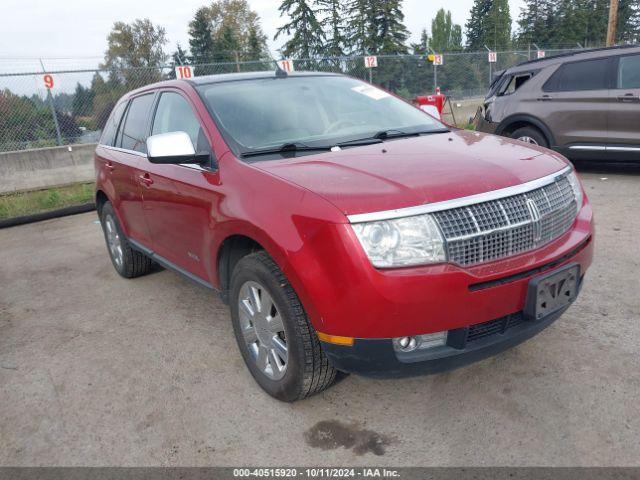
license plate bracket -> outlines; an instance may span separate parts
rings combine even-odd
[[[563,309],[572,303],[576,298],[578,294],[580,271],[580,267],[577,263],[572,263],[550,273],[536,277],[530,280],[528,287],[525,311],[525,316],[530,320],[540,320]]]

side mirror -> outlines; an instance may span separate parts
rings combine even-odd
[[[147,138],[146,142],[148,159],[151,163],[162,164],[180,164],[184,163],[199,164],[203,163],[209,160],[209,154],[197,154],[189,136],[186,132],[180,131],[166,133],[153,135]]]

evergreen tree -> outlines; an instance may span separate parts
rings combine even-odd
[[[264,60],[270,57],[265,45],[266,45],[266,39],[262,33],[262,32],[252,25],[249,29],[249,33],[246,47],[243,52],[243,60],[249,61]]]
[[[325,43],[325,52],[327,56],[336,57],[344,56],[346,38],[345,40],[344,12],[345,8],[342,0],[315,0],[319,7],[318,12],[324,17],[320,22],[325,33],[326,42]]]
[[[208,8],[202,7],[197,10],[193,19],[189,24],[189,45],[191,53],[191,59],[192,63],[196,64],[208,63],[213,61],[215,48],[213,36],[213,29],[209,17]]]
[[[470,17],[466,25],[467,49],[473,51],[478,51],[483,50],[485,45],[494,50],[507,48],[510,44],[511,36],[511,18],[509,8],[508,0],[475,0],[472,9],[470,13]]]
[[[414,55],[427,55],[429,52],[429,44],[430,40],[426,29],[424,27],[421,32],[420,41],[411,45],[411,49]]]
[[[402,11],[402,0],[379,0],[370,2],[373,6],[375,10],[375,22],[374,27],[377,27],[377,38],[376,47],[373,53],[386,54],[404,54],[408,53],[406,42],[409,37],[409,32],[404,23],[404,15]]]
[[[369,51],[369,39],[372,21],[371,11],[368,0],[349,0],[345,7],[345,13],[347,20],[347,25],[345,35],[346,50],[351,54],[366,55]]]
[[[96,93],[91,88],[87,88],[78,83],[76,87],[72,102],[71,110],[73,117],[83,116],[87,116],[91,114],[93,107],[93,100]]]
[[[323,53],[325,37],[322,27],[317,17],[317,12],[313,7],[311,0],[284,0],[279,8],[281,16],[288,16],[291,20],[277,30],[274,40],[278,38],[282,33],[292,36],[285,44],[281,50],[283,57],[310,58],[319,55]]]

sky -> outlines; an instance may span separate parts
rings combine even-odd
[[[205,0],[180,0],[176,1],[156,0],[63,0],[56,2],[48,0],[2,0],[2,15],[0,19],[0,72],[29,71],[40,68],[38,58],[43,58],[46,69],[63,69],[93,68],[100,62],[106,48],[106,38],[114,22],[119,20],[129,22],[135,19],[148,17],[153,23],[165,27],[169,42],[166,51],[173,52],[178,41],[183,47],[188,46],[188,24],[197,8],[210,3]],[[404,0],[403,7],[405,22],[412,34],[412,41],[417,41],[423,28],[428,28],[437,10],[443,7],[451,11],[454,22],[464,25],[474,0]],[[286,20],[280,17],[278,9],[281,0],[249,0],[250,5],[260,16],[263,28],[269,39],[269,47],[274,54],[284,41],[280,36],[276,42],[272,39],[278,27]],[[513,22],[518,18],[523,0],[509,0]]]

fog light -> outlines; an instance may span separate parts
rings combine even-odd
[[[436,332],[436,333],[421,335],[413,337],[408,336],[395,338],[393,340],[393,344],[396,351],[406,352],[410,352],[417,349],[427,349],[436,347],[446,345],[448,332],[446,331]]]
[[[394,345],[396,349],[401,351],[408,352],[414,350],[417,346],[417,342],[415,337],[401,337],[393,340]]]

